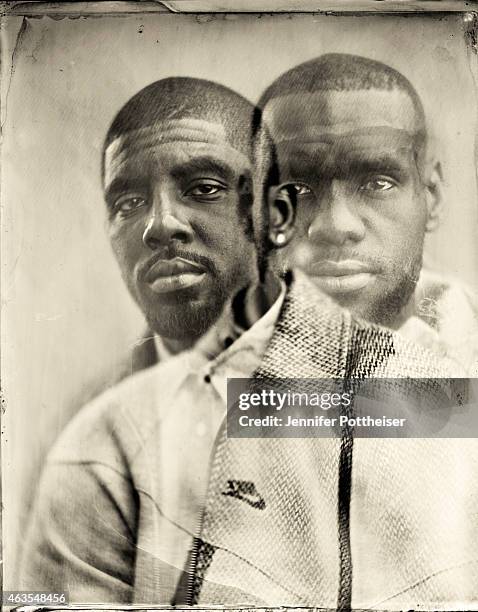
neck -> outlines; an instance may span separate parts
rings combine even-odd
[[[415,314],[415,296],[413,293],[408,302],[400,311],[388,325],[392,330],[398,330],[409,318]]]
[[[268,311],[280,295],[281,289],[281,285],[278,277],[268,271],[264,283],[258,283],[249,287],[238,304],[234,304],[235,314],[239,324],[245,329],[249,329],[255,323]]]
[[[197,341],[199,337],[190,337],[183,339],[178,340],[169,338],[161,337],[163,343],[168,352],[172,355],[176,355],[182,352],[191,348]]]

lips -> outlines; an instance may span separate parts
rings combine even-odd
[[[159,260],[149,267],[144,279],[154,293],[161,294],[176,291],[194,286],[202,282],[206,275],[206,270],[202,265],[180,257],[176,257],[172,259],[163,259]]]
[[[374,272],[369,265],[357,260],[344,260],[336,262],[327,260],[310,264],[308,270],[309,274],[314,278],[314,282],[327,293],[332,294],[343,294],[360,290],[366,287],[374,278]]]

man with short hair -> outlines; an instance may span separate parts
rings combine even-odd
[[[102,177],[108,209],[107,225],[113,249],[127,287],[146,318],[147,326],[130,351],[105,372],[91,382],[75,403],[77,408],[132,374],[154,365],[191,346],[219,315],[227,298],[255,274],[254,247],[249,230],[250,186],[251,180],[250,145],[244,135],[249,132],[254,113],[253,107],[247,100],[219,84],[199,79],[172,77],[153,83],[136,94],[118,112],[108,130],[102,149]],[[244,226],[248,231],[232,235],[230,224],[235,228]],[[192,181],[188,194],[183,184],[188,178]],[[117,187],[126,188],[119,199]],[[148,282],[147,277],[157,277],[157,283]],[[150,154],[157,145],[155,156]]]
[[[102,158],[102,176],[108,208],[107,225],[113,249],[127,287],[146,318],[148,324],[142,335],[127,354],[89,385],[76,403],[80,406],[127,377],[192,346],[223,310],[224,301],[255,273],[254,246],[248,232],[233,233],[230,229],[249,225],[251,169],[250,164],[250,146],[245,136],[253,119],[253,107],[248,101],[222,85],[199,79],[175,77],[163,79],[146,87],[126,102],[111,123],[103,145]]]
[[[212,82],[186,78],[169,78],[156,82],[140,91],[123,106],[110,127],[104,143],[103,176],[110,241],[127,287],[144,314],[151,329],[158,334],[165,351],[173,354],[190,347],[219,316],[228,297],[248,282],[255,269],[254,244],[247,231],[233,232],[233,228],[247,227],[252,196],[249,132],[253,116],[253,106],[234,92]]]
[[[322,290],[361,317],[392,328],[440,353],[458,358],[472,376],[478,372],[478,302],[468,289],[422,270],[424,235],[436,227],[442,201],[442,170],[429,142],[422,103],[411,83],[398,71],[378,61],[353,55],[333,53],[321,56],[294,67],[281,75],[265,90],[259,102],[276,148],[281,183],[294,188],[296,204],[295,236],[279,256],[279,267],[298,267],[304,270]]]

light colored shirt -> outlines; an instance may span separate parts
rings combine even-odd
[[[39,488],[39,494],[25,548],[21,585],[25,590],[69,591],[71,602],[149,602],[169,604],[173,601],[193,538],[197,534],[208,482],[209,466],[217,434],[225,415],[228,377],[249,377],[259,364],[272,334],[285,294],[285,285],[280,296],[265,315],[224,350],[224,341],[241,333],[226,317],[207,333],[195,348],[130,377],[86,406],[69,425],[50,454]]]

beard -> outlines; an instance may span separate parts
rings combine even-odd
[[[207,287],[191,287],[172,293],[154,297],[143,295],[139,304],[151,329],[163,338],[176,341],[184,342],[185,346],[192,345],[215,324],[236,293],[251,283],[253,276],[248,266],[242,261],[237,261],[227,272],[219,271],[213,262],[209,262]]]
[[[140,267],[139,282],[133,274],[123,275],[131,294],[142,311],[151,330],[166,339],[181,341],[187,340],[186,344],[192,343],[206,331],[216,320],[221,312],[227,297],[230,280],[223,278],[215,262],[210,258],[184,248],[178,248],[174,245],[170,245],[155,254]],[[185,260],[198,263],[207,274],[206,287],[193,286],[161,295],[156,295],[144,286],[144,280],[151,266],[155,264],[158,259],[172,259],[176,257],[181,257]]]
[[[376,277],[374,282],[362,291],[347,293],[340,295],[330,295],[339,305],[349,310],[357,316],[369,322],[392,328],[398,328],[404,318],[405,311],[415,291],[422,266],[423,256],[423,249],[419,248],[415,253],[398,263],[386,258],[366,257],[356,252],[323,254],[322,259],[357,259],[369,264],[374,271]],[[282,276],[289,267],[285,258],[277,263]],[[314,281],[314,274],[309,274],[310,279]],[[308,273],[306,269],[299,265],[304,271]]]
[[[388,327],[395,328],[399,326],[401,322],[402,314],[411,299],[416,287],[417,281],[408,276],[403,276],[394,283],[389,289],[385,288],[383,292],[380,294],[360,311],[357,312],[358,315],[373,323]]]
[[[373,285],[361,295],[340,297],[335,299],[340,305],[349,309],[356,315],[372,323],[395,329],[399,327],[406,317],[406,309],[410,302],[415,291],[422,265],[422,256],[421,254],[412,261],[405,262],[400,265],[391,265],[389,261],[387,265],[382,267],[381,273],[377,275],[377,279]]]
[[[184,290],[169,296],[162,296],[161,300],[142,308],[149,326],[155,332],[163,338],[179,341],[187,340],[192,343],[206,332],[216,321],[219,317],[227,300],[228,292],[220,283],[216,282],[207,297],[207,301],[199,300],[193,288]]]
[[[131,262],[119,258],[121,273],[130,293],[142,312],[151,330],[163,338],[178,341],[186,347],[190,346],[218,320],[230,298],[238,291],[255,280],[256,259],[253,244],[247,236],[244,242],[244,253],[238,251],[238,243],[242,247],[242,235],[231,236],[231,253],[238,252],[236,257],[222,258],[215,259],[174,244],[164,247],[140,263]],[[199,284],[156,295],[150,286],[150,271],[159,260],[168,260],[179,257],[187,261],[198,263],[207,275]],[[228,253],[228,244],[224,241],[223,247]]]
[[[383,274],[378,275],[377,291],[361,312],[356,313],[371,322],[393,328],[398,328],[405,318],[405,310],[414,294],[423,264],[423,248],[420,248],[413,256],[399,263],[384,262]]]

